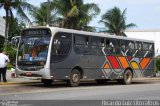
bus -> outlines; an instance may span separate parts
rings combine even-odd
[[[151,76],[154,72],[154,42],[150,40],[144,40],[106,34],[89,32],[61,28],[53,27],[35,27],[31,28],[27,28],[22,31],[16,57],[16,74],[20,76],[29,77],[36,77],[41,78],[41,82],[45,84],[52,84],[52,82],[58,80],[65,81],[72,87],[79,86],[81,80],[94,80],[100,83],[104,83],[108,80],[116,80],[121,83],[126,84],[131,84],[133,78],[147,77]]]

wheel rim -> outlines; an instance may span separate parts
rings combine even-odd
[[[126,82],[129,83],[130,83],[132,78],[132,74],[129,72],[127,72],[126,75]]]
[[[75,83],[79,81],[79,75],[77,74],[73,74],[72,79],[73,82]]]

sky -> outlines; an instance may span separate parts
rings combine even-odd
[[[126,15],[127,19],[127,23],[131,23],[131,22],[136,24],[137,26],[138,27],[134,29],[146,30],[149,29],[160,29],[160,19],[159,21],[160,13],[160,0],[103,0],[103,2],[100,2],[100,0],[87,0],[87,2],[91,2],[92,1],[97,4],[98,4],[101,9],[101,14],[98,18],[99,19],[101,19],[101,15],[104,14],[107,10],[112,8],[116,6],[120,8],[123,12],[124,9],[127,9],[127,13]],[[93,22],[93,25],[96,25],[96,22]]]
[[[124,9],[127,9],[127,13],[126,15],[127,19],[127,23],[134,23],[138,26],[137,27],[133,29],[137,29],[142,30],[160,29],[160,18],[159,20],[160,14],[160,0],[84,0],[84,3],[93,3],[97,4],[100,8],[101,9],[101,13],[90,23],[90,26],[103,27],[104,27],[103,25],[98,23],[98,22],[101,18],[101,17],[107,10],[111,9],[116,6],[120,8],[123,12]],[[41,3],[46,1],[48,0],[27,0],[31,3],[38,6]]]
[[[120,8],[123,12],[124,9],[127,9],[126,18],[127,16],[126,23],[134,23],[138,26],[129,30],[159,30],[160,32],[160,0],[84,0],[84,3],[93,3],[97,4],[100,8],[101,10],[101,12],[95,19],[94,18],[90,24],[90,26],[101,27],[103,28],[104,27],[103,24],[98,23],[98,22],[101,18],[102,15],[107,12],[107,10],[111,9],[116,6]],[[158,43],[155,45],[159,45],[159,46],[156,47],[156,49],[160,48],[160,36],[156,34],[156,36],[152,34],[153,35],[147,35],[145,38],[146,39],[157,40],[154,42]],[[39,6],[41,2],[45,2],[48,0],[27,0],[28,2],[37,6]],[[3,12],[1,8],[0,12],[0,16],[3,16],[4,14],[4,10]],[[136,36],[136,38],[140,38],[144,39],[144,37],[145,36]],[[133,37],[135,37],[134,35]]]
[[[120,8],[123,12],[124,9],[127,9],[127,13],[126,15],[127,19],[127,23],[131,23],[131,22],[136,24],[137,26],[137,27],[133,29],[137,29],[144,30],[151,29],[160,29],[160,19],[159,21],[160,13],[160,0],[84,0],[84,3],[93,3],[97,4],[100,8],[101,9],[101,13],[90,23],[91,26],[102,27],[103,27],[103,25],[98,23],[98,22],[101,18],[102,15],[108,10],[116,6]],[[30,3],[35,5],[38,6],[43,2],[45,2],[48,0],[25,0],[28,1]],[[1,8],[0,12],[0,16],[1,16],[5,15],[4,11]]]
[[[160,13],[160,0],[84,0],[84,3],[93,3],[97,4],[100,8],[101,9],[101,13],[90,23],[90,26],[103,27],[104,27],[103,24],[99,24],[98,22],[101,18],[102,15],[108,10],[116,6],[120,8],[123,12],[124,9],[127,9],[127,13],[126,15],[127,19],[127,23],[134,23],[138,26],[137,27],[133,29],[145,30],[150,29],[160,29],[160,19],[159,21]],[[28,2],[37,6],[39,6],[41,2],[45,2],[48,0],[27,0]],[[5,15],[4,11],[1,8],[0,12],[0,16],[1,16]]]

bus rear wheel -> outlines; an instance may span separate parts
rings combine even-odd
[[[133,76],[133,75],[131,71],[132,70],[127,69],[124,73],[123,79],[122,80],[118,80],[118,82],[120,82],[126,85],[127,85],[131,84]]]
[[[70,78],[68,82],[69,86],[74,87],[75,87],[79,86],[80,80],[80,74],[79,70],[75,69],[73,69],[70,74]]]

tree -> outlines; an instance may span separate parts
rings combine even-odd
[[[56,26],[58,22],[58,16],[57,18],[58,13],[56,8],[55,7],[54,3],[52,2],[49,3],[49,10],[48,7],[48,3],[47,2],[41,3],[40,7],[36,7],[34,10],[30,11],[30,14],[34,20],[34,22],[38,25],[46,25],[47,23],[47,14],[46,16],[48,10],[49,21],[48,19],[49,23],[49,24],[54,25]]]
[[[24,0],[0,0],[0,9],[3,8],[5,10],[6,14],[6,20],[5,35],[5,39],[4,44],[5,48],[7,46],[8,38],[9,21],[9,18],[11,18],[11,20],[12,20],[14,16],[12,11],[15,10],[17,11],[17,15],[23,19],[24,20],[28,20],[26,21],[30,22],[29,18],[27,16],[24,11],[25,10],[30,10],[34,9],[34,6],[28,3]]]
[[[103,15],[102,16],[102,20],[101,18],[100,23],[103,23],[104,24],[106,28],[106,32],[111,33],[109,34],[114,34],[118,36],[126,36],[124,32],[126,29],[136,27],[136,25],[134,23],[126,24],[126,10],[128,9],[125,9],[122,13],[121,11],[118,7],[114,7],[114,8],[109,10]]]
[[[57,7],[58,11],[61,16],[61,20],[60,27],[72,29],[77,29],[81,30],[85,28],[84,27],[88,25],[91,20],[97,15],[99,14],[100,10],[96,4],[92,3],[85,4],[84,5],[83,0],[54,0],[55,6]]]
[[[159,59],[160,56],[157,56],[156,61],[156,67],[159,72],[160,70],[160,57]]]
[[[4,37],[0,36],[0,51],[4,50],[3,49],[4,39]]]
[[[22,20],[21,22],[18,18],[13,18],[12,21],[9,17],[9,23],[8,36],[8,41],[10,41],[12,37],[16,36],[20,36],[21,30],[25,28],[25,24]]]

